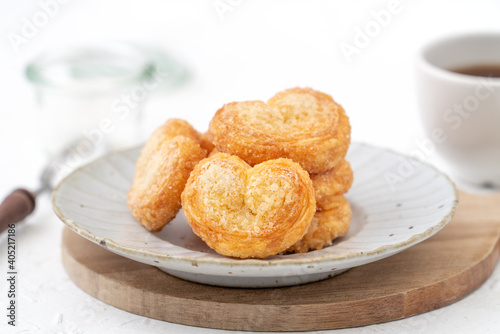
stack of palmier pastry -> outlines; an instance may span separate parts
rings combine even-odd
[[[343,196],[350,188],[353,178],[352,170],[345,158],[350,142],[350,125],[344,110],[329,96],[311,89],[294,88],[278,93],[267,102],[258,101],[236,102],[227,104],[217,111],[210,124],[208,132],[202,135],[182,120],[170,120],[153,134],[146,144],[137,163],[135,178],[128,196],[128,202],[134,216],[149,230],[158,231],[176,215],[181,206],[188,222],[195,233],[219,254],[241,258],[263,258],[284,252],[305,252],[322,248],[348,232],[351,216],[350,205]]]

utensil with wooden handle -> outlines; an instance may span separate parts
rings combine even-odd
[[[75,150],[82,142],[85,138],[80,138],[69,145],[50,161],[43,170],[40,176],[40,187],[33,192],[23,188],[16,189],[9,194],[0,205],[0,233],[7,229],[10,224],[17,223],[21,221],[32,213],[36,206],[36,200],[39,195],[48,191],[52,191],[59,181],[77,167],[89,161],[103,152],[95,150],[86,151],[86,154],[82,154],[80,149],[76,155]],[[77,158],[75,162],[75,155]]]

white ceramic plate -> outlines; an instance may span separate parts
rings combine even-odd
[[[436,233],[450,221],[458,203],[457,191],[449,178],[430,166],[419,163],[396,153],[366,145],[353,143],[347,157],[354,171],[354,183],[347,196],[353,211],[351,229],[346,236],[335,241],[333,246],[303,254],[277,255],[264,260],[251,259],[245,260],[229,258],[217,254],[209,248],[192,232],[182,212],[159,233],[147,232],[132,216],[126,203],[126,195],[131,183],[140,148],[111,154],[77,170],[60,183],[53,195],[53,204],[56,214],[70,229],[113,252],[139,262],[155,266],[172,275],[192,281],[214,285],[240,287],[268,287],[292,285],[316,281],[338,274],[348,269],[382,259],[415,245]]]

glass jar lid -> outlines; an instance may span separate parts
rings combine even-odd
[[[154,73],[155,67],[153,61],[142,51],[126,44],[111,43],[104,46],[70,47],[54,50],[43,54],[27,66],[26,74],[31,83],[43,87],[60,89],[70,92],[95,93],[121,89],[125,86],[133,85],[148,79]]]

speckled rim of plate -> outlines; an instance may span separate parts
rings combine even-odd
[[[95,243],[105,247],[111,251],[129,258],[135,259],[140,258],[144,260],[140,262],[160,266],[170,263],[174,266],[174,270],[181,268],[197,267],[193,272],[198,272],[205,265],[214,265],[232,268],[264,267],[301,266],[321,263],[327,266],[338,264],[337,268],[351,268],[344,263],[357,258],[364,258],[360,262],[367,263],[372,262],[406,249],[432,236],[445,226],[452,218],[458,205],[458,193],[456,187],[449,177],[438,170],[433,166],[423,162],[418,162],[422,167],[430,169],[444,178],[452,188],[453,192],[452,204],[449,210],[442,218],[439,223],[434,225],[421,233],[415,234],[405,241],[381,246],[373,250],[361,252],[355,251],[339,255],[333,255],[329,254],[315,257],[302,259],[299,254],[293,254],[289,256],[298,255],[299,258],[261,259],[238,259],[223,257],[208,257],[202,258],[187,256],[161,253],[148,250],[128,247],[122,245],[113,240],[101,237],[80,226],[77,222],[65,215],[56,203],[61,189],[66,183],[70,179],[82,170],[108,157],[108,155],[74,171],[58,184],[52,195],[52,201],[55,213],[70,229]],[[368,144],[354,143],[350,147],[356,146],[373,149],[407,159],[411,159],[392,150],[377,148]],[[137,147],[126,151],[116,152],[111,154],[119,154],[141,149]],[[238,276],[236,271],[234,276]]]

